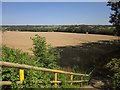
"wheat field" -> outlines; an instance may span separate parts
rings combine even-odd
[[[25,32],[11,31],[7,31],[3,33],[2,34],[2,44],[12,48],[18,49],[22,49],[24,52],[28,52],[31,53],[30,47],[31,49],[32,47],[32,40],[29,38],[32,37],[36,34],[40,35],[41,36],[46,38],[47,44],[51,44],[54,47],[70,46],[80,45],[81,44],[82,46],[82,43],[93,42],[95,42],[101,40],[111,40],[118,39],[118,37],[114,36],[104,35],[88,34],[71,33],[57,32]]]

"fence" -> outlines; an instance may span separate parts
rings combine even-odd
[[[19,84],[25,83],[24,82],[24,71],[25,69],[32,70],[41,71],[50,72],[54,73],[54,80],[52,81],[50,81],[50,83],[54,83],[55,86],[58,86],[58,83],[62,83],[62,81],[59,81],[58,78],[58,73],[70,75],[70,80],[65,82],[72,84],[71,85],[74,83],[80,83],[82,87],[83,85],[84,87],[84,83],[86,83],[87,86],[88,81],[89,80],[83,77],[87,77],[88,79],[89,75],[87,74],[82,74],[70,72],[68,72],[60,70],[56,70],[44,68],[31,66],[29,65],[21,64],[6,62],[0,61],[1,66],[3,67],[18,68],[19,68],[19,79],[20,81],[15,82]],[[10,81],[0,81],[0,85],[10,85],[13,83]],[[74,78],[75,76],[79,76],[82,78],[79,80],[74,80],[73,76]],[[41,83],[42,83],[42,81],[38,82]]]

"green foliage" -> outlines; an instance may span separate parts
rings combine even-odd
[[[107,67],[109,67],[111,71],[113,71],[117,73],[118,72],[120,72],[120,59],[115,59],[117,58],[113,59],[108,63],[107,62]]]
[[[44,37],[40,37],[39,35],[34,35],[36,36],[32,38],[33,42],[33,49],[32,50],[35,56],[39,58],[39,61],[38,62],[43,65],[42,67],[50,68],[55,69],[58,67],[56,64],[57,59],[59,58],[59,54],[57,50],[52,48],[49,44],[48,46]]]
[[[21,50],[9,48],[5,46],[2,47],[2,60],[8,62],[23,64],[25,64],[40,67],[45,67],[55,69],[60,69],[60,68],[56,63],[56,61],[59,57],[59,52],[51,47],[49,44],[48,46],[44,37],[41,37],[37,35],[34,35],[36,36],[32,38],[33,42],[33,49],[34,56],[31,56],[27,53],[21,51]],[[12,68],[2,67],[2,80],[5,81],[12,81],[12,85],[8,86],[4,86],[1,88],[5,89],[12,88],[12,89],[23,88],[54,88],[54,85],[51,84],[50,81],[54,80],[54,73],[48,72],[39,71],[29,70],[25,70],[25,79],[23,84],[16,84],[16,81],[19,81],[19,69],[17,68]],[[77,88],[79,87],[75,85],[71,85],[67,83],[62,83],[62,85],[60,85],[60,88]],[[58,76],[58,80],[60,80],[64,82],[68,80],[70,78],[63,74],[62,74]],[[42,81],[43,83],[40,82]]]
[[[57,60],[59,55],[58,52],[49,45],[46,45],[46,43],[45,38],[41,37],[40,38],[37,34],[33,39],[33,45],[34,43],[33,51],[35,55],[36,56],[31,56],[27,53],[22,52],[21,50],[17,50],[15,49],[9,48],[5,46],[2,47],[2,60],[4,61],[11,62],[15,63],[24,64],[40,67],[44,67],[57,69],[59,67],[56,64],[56,60]],[[11,81],[14,83],[10,86],[5,86],[2,88],[23,88],[21,87],[30,88],[46,88],[51,86],[49,82],[53,79],[53,75],[52,74],[48,74],[44,72],[38,71],[40,72],[31,70],[25,70],[25,79],[24,83],[26,84],[22,85],[15,85],[15,82],[18,81],[19,81],[19,69],[13,68],[9,68],[3,67],[2,72],[3,72],[2,75],[2,80],[5,81]],[[41,81],[45,84],[35,84],[38,83],[40,81]]]
[[[114,88],[120,88],[120,72],[116,73],[115,73],[113,77],[113,82]]]
[[[71,86],[71,83],[67,83],[67,81],[70,81],[70,75],[64,74],[59,74],[59,76],[58,80],[61,81],[62,81],[62,86],[61,84],[60,88],[77,88],[75,89],[80,88],[80,83],[75,83],[77,84],[73,83]],[[79,78],[78,80],[80,80]],[[74,79],[75,81],[75,78]]]
[[[118,59],[114,58],[116,59],[113,59],[105,66],[110,69],[111,72],[112,70],[113,76],[112,75],[113,84],[114,88],[120,88],[120,58]]]
[[[28,55],[28,53],[24,53],[20,51],[22,50],[17,50],[10,48],[9,48],[5,46],[3,46],[2,49],[2,60],[4,61],[16,63],[23,64],[31,65],[36,66],[37,64],[37,57],[31,56]],[[12,81],[13,83],[11,86],[3,86],[3,88],[19,88],[23,87],[23,85],[19,85],[15,84],[16,81],[19,81],[19,69],[15,68],[11,68],[3,67],[2,70],[2,80],[5,81]],[[33,75],[34,72],[33,70],[33,73],[30,73],[30,71],[28,71],[30,74],[25,75],[25,81],[27,81],[27,77],[30,76],[34,78],[34,74]],[[29,81],[31,79],[30,77]],[[26,73],[26,70],[25,71]]]
[[[109,22],[113,24],[114,27],[115,25],[115,32],[119,37],[120,35],[120,1],[116,2],[111,2],[109,1],[107,5],[111,7],[112,13],[110,17],[110,21]]]
[[[87,32],[91,34],[103,34],[110,35],[114,35],[114,27],[111,26],[113,25],[53,25],[55,26],[47,25],[43,25],[45,26],[41,25],[37,26],[29,25],[30,26],[26,25],[28,26],[5,26],[1,27],[4,29],[2,30],[11,31],[22,31],[37,32],[65,32],[80,33],[85,33]]]
[[[79,84],[75,85],[71,85],[68,83],[64,83],[61,88],[75,88],[75,90],[78,88],[79,89],[80,89],[80,85]]]

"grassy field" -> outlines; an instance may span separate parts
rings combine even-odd
[[[68,46],[72,46],[79,45],[83,43],[94,42],[101,40],[113,40],[118,38],[114,36],[105,35],[101,35],[89,34],[83,34],[71,33],[55,32],[21,32],[11,31],[7,31],[3,33],[2,38],[2,43],[5,44],[10,47],[15,48],[22,49],[23,51],[31,53],[30,48],[32,48],[32,40],[29,38],[32,37],[36,34],[40,34],[39,35],[46,38],[48,44],[50,44],[54,47]]]

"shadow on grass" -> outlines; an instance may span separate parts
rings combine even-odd
[[[120,40],[115,40],[111,41],[100,41],[96,42],[84,43],[82,45],[72,46],[60,47],[56,47],[61,51],[60,55],[60,59],[58,61],[58,65],[61,65],[59,66],[66,68],[64,67],[68,67],[73,68],[74,67],[76,72],[79,71],[85,71],[89,73],[90,72],[94,69],[95,72],[95,70],[99,70],[99,72],[98,74],[104,73],[103,72],[103,70],[104,70],[105,70],[104,72],[107,72],[106,71],[103,67],[106,63],[107,63],[113,58],[120,58]]]

